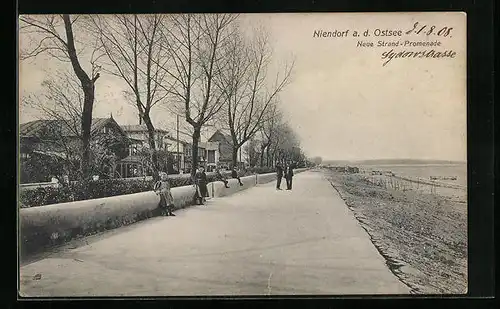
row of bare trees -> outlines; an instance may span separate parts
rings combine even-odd
[[[147,128],[152,171],[155,178],[158,174],[158,160],[155,139],[155,127],[151,118],[157,107],[161,105],[176,115],[182,115],[192,140],[192,173],[197,168],[198,148],[202,130],[208,126],[216,126],[230,133],[233,147],[233,164],[237,163],[237,152],[250,141],[259,148],[260,165],[270,165],[277,159],[289,159],[301,155],[299,142],[293,131],[284,121],[278,104],[280,92],[290,83],[293,70],[293,61],[286,62],[281,67],[273,68],[273,50],[268,32],[263,27],[248,31],[240,25],[240,16],[235,14],[119,15],[108,16],[92,15],[67,15],[20,16],[21,60],[44,56],[68,63],[65,77],[78,83],[66,82],[54,74],[44,86],[49,95],[38,97],[27,96],[27,102],[40,108],[51,118],[70,118],[78,120],[81,143],[80,169],[83,180],[91,176],[91,133],[92,115],[96,94],[96,86],[101,73],[117,77],[123,82],[127,89],[125,97],[137,110],[140,120]],[[67,92],[68,85],[72,86],[73,96]]]

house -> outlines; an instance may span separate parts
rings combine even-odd
[[[39,182],[50,181],[51,177],[64,171],[53,169],[63,169],[63,164],[67,166],[66,174],[77,168],[82,150],[81,127],[80,120],[58,119],[50,119],[46,120],[37,120],[21,124],[19,128],[21,169],[21,182]],[[98,170],[94,172],[103,178],[114,175],[114,160],[126,157],[130,141],[127,135],[111,115],[110,118],[93,118],[91,128],[91,139],[92,155],[97,163],[99,163]],[[30,172],[29,169],[35,165],[39,165],[38,172]],[[50,162],[54,163],[49,169]],[[68,175],[71,179],[75,175]]]
[[[169,134],[166,138],[166,143],[167,151],[173,156],[174,164],[174,169],[178,171],[182,170],[183,172],[186,168],[186,162],[185,155],[186,149],[190,144],[185,141],[171,137]]]
[[[201,149],[203,150],[203,162],[208,172],[214,171],[220,158],[218,157],[220,156],[219,149],[219,143],[217,142],[200,142],[199,144]]]
[[[208,142],[213,143],[217,143],[217,148],[219,155],[217,162],[218,165],[228,168],[232,165],[232,153],[233,149],[231,137],[221,132],[221,130],[217,130],[208,140]]]
[[[150,176],[152,171],[150,167],[150,147],[148,130],[145,124],[140,124],[138,125],[122,125],[122,127],[128,137],[131,141],[128,151],[128,156],[121,160],[117,165],[116,173],[115,177],[123,178],[147,176]],[[155,141],[155,148],[157,152],[158,163],[160,170],[167,170],[170,163],[171,167],[174,163],[167,160],[169,155],[168,150],[168,142],[169,132],[165,130],[156,128],[154,133]]]

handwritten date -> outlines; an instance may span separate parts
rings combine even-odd
[[[436,28],[439,28],[433,25],[423,25],[418,22],[415,22],[412,29],[406,31],[407,36],[408,35],[412,33],[419,34],[434,35],[445,37],[451,37],[451,33],[453,29],[452,27],[443,27],[439,29]]]

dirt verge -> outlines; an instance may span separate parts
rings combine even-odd
[[[467,208],[466,203],[435,194],[430,194],[413,191],[399,191],[377,186],[365,180],[362,174],[344,174],[326,170],[327,177],[332,185],[339,193],[362,226],[370,236],[375,246],[384,257],[391,271],[403,282],[410,287],[412,293],[419,294],[462,294],[467,292]]]

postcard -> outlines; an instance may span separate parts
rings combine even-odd
[[[403,12],[395,13],[152,14],[142,15],[19,15],[19,296],[27,297],[265,296],[467,294],[467,73],[466,14],[459,12]]]

